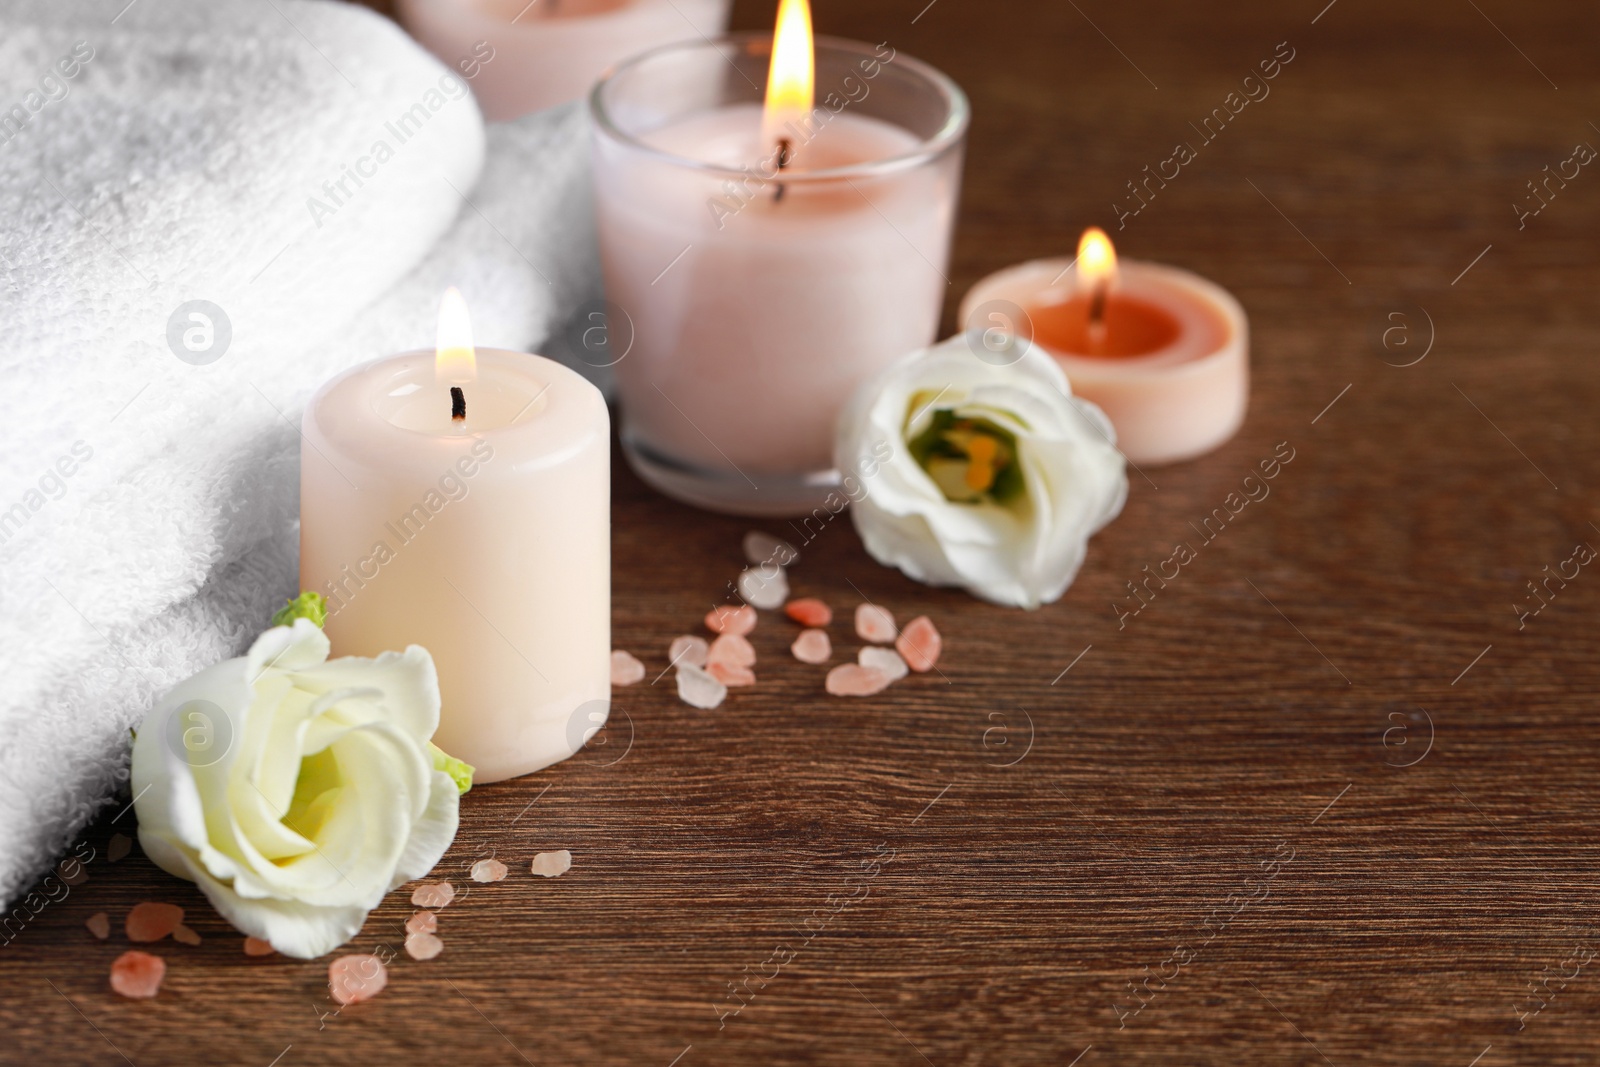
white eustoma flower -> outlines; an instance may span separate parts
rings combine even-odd
[[[433,660],[420,646],[370,659],[328,659],[329,640],[313,622],[300,619],[264,632],[245,655],[204,670],[167,693],[138,730],[132,756],[132,782],[142,850],[164,870],[197,883],[216,909],[240,931],[267,941],[288,957],[317,958],[351,939],[386,892],[431,870],[452,841],[457,828],[459,791],[451,775],[437,768],[430,740],[439,722],[440,696]]]
[[[1024,341],[1014,341],[998,353],[976,331],[904,357],[861,387],[840,415],[836,459],[851,499],[855,525],[872,557],[928,584],[961,586],[983,600],[1031,609],[1060,598],[1085,558],[1087,540],[1120,512],[1127,493],[1126,469],[1109,422],[1098,406],[1073,396],[1065,374],[1049,355]]]

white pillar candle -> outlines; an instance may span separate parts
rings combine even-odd
[[[448,65],[467,75],[487,119],[506,120],[583,97],[606,69],[634,55],[677,40],[706,38],[724,32],[730,0],[398,0],[399,17],[417,40]]]
[[[353,368],[323,386],[304,413],[301,486],[301,585],[329,598],[327,629],[335,654],[370,656],[416,643],[430,650],[438,670],[444,708],[435,744],[477,767],[479,782],[523,775],[568,757],[604,719],[609,693],[609,417],[601,393],[573,371],[538,356],[480,348],[474,371],[441,371],[441,353],[420,350]],[[465,418],[452,418],[452,385],[460,389]]]
[[[673,496],[717,510],[764,515],[800,514],[819,505],[840,482],[832,464],[834,419],[856,386],[888,362],[933,340],[947,283],[944,273],[957,198],[967,110],[963,95],[946,77],[889,47],[823,39],[815,45],[815,101],[807,84],[802,106],[789,101],[775,114],[768,70],[772,38],[740,34],[722,41],[671,46],[626,64],[593,93],[596,205],[607,300],[631,321],[631,348],[615,368],[627,459],[647,481]]]

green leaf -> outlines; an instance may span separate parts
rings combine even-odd
[[[452,778],[460,794],[465,795],[471,788],[475,767],[461,760],[450,756],[441,749],[429,742],[429,748],[432,756],[434,769],[445,772]]]
[[[303,591],[296,597],[290,600],[272,616],[270,622],[272,626],[291,626],[296,618],[306,618],[320,628],[324,627],[327,615],[327,601],[322,595],[313,591]]]

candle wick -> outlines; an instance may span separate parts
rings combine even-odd
[[[777,155],[777,170],[781,172],[790,164],[791,142],[788,138],[780,138],[778,142]],[[785,185],[781,182],[776,185],[773,199],[774,203],[781,202],[785,193]]]
[[[450,391],[452,404],[451,413],[452,420],[457,423],[464,422],[466,415],[466,406],[464,392],[460,386],[451,386]]]
[[[1098,353],[1103,346],[1106,331],[1105,322],[1105,315],[1108,285],[1103,280],[1095,284],[1091,294],[1088,315],[1088,339],[1092,353]]]

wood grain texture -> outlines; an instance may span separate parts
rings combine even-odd
[[[820,29],[895,45],[948,71],[970,91],[975,111],[947,313],[978,276],[1024,258],[1069,253],[1082,225],[1106,225],[1126,255],[1189,266],[1233,290],[1251,313],[1255,376],[1250,417],[1237,439],[1204,460],[1132,476],[1131,499],[1062,603],[1030,615],[923,588],[870,562],[844,518],[803,544],[796,593],[932,615],[948,639],[939,674],[908,679],[868,702],[826,699],[819,671],[786,657],[791,626],[768,615],[754,634],[761,683],[709,714],[679,704],[665,680],[625,692],[605,745],[531,778],[473,790],[443,872],[464,887],[466,865],[492,848],[514,871],[443,912],[444,955],[426,964],[399,959],[379,1000],[332,1016],[323,964],[250,958],[198,895],[138,855],[110,865],[105,843],[133,817],[95,828],[89,878],[0,951],[0,1011],[10,1063],[370,1063],[889,1064],[1591,1064],[1600,1038],[1598,965],[1566,962],[1596,953],[1600,576],[1585,570],[1519,631],[1527,586],[1597,532],[1600,173],[1587,167],[1520,231],[1511,205],[1580,141],[1600,145],[1594,6],[1352,0],[1212,5],[1001,0],[817,0]],[[615,637],[658,673],[671,636],[692,630],[738,569],[743,522],[696,513],[650,494],[619,465],[615,501]],[[172,966],[159,1000],[135,1004],[110,995],[105,976],[123,941],[94,942],[82,922],[144,898],[184,903],[204,945],[156,947]],[[1112,203],[1285,40],[1295,60],[1120,233]],[[1112,606],[1283,441],[1294,461],[1122,629]],[[395,946],[410,906],[395,894],[351,947]],[[571,848],[572,872],[549,882],[526,873],[535,851]],[[1411,347],[1382,347],[1390,312],[1405,312]],[[771,5],[740,1],[735,23],[761,27]]]

